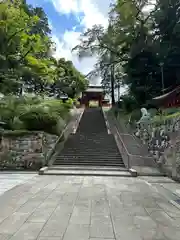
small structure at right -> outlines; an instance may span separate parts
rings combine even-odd
[[[152,104],[157,107],[164,108],[180,107],[180,86],[178,86],[172,89],[171,90],[167,89],[165,94],[155,97],[150,101],[151,103]]]

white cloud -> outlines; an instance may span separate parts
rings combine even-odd
[[[51,20],[49,19],[48,18],[48,23],[51,31],[53,29],[53,25]]]
[[[102,9],[103,5],[107,7],[107,10],[109,7],[109,0],[104,0],[104,3],[97,5],[96,1],[94,0],[82,0],[81,3],[81,7],[84,14],[84,18],[82,20],[81,24],[85,26],[86,28],[90,28],[94,25],[96,24],[100,24],[104,26],[107,26],[108,22],[108,17],[107,13],[108,11],[105,13],[106,12],[102,12]]]
[[[85,28],[89,28],[93,26],[95,24],[101,24],[105,26],[107,26],[108,22],[108,18],[107,16],[109,8],[109,6],[112,1],[113,0],[48,0],[52,2],[56,10],[57,11],[61,14],[68,14],[72,13],[79,17],[78,14],[79,14],[83,13],[84,17],[80,18],[81,22],[81,24],[85,26]]]
[[[57,11],[61,13],[67,14],[71,12],[78,12],[78,2],[80,1],[76,0],[50,0],[53,4]]]
[[[52,40],[56,43],[56,50],[54,54],[54,57],[58,58],[56,59],[63,57],[67,59],[72,61],[76,68],[81,72],[86,75],[88,73],[93,69],[94,65],[96,62],[96,57],[90,57],[85,59],[81,61],[79,60],[77,55],[76,54],[72,52],[72,48],[79,43],[79,37],[81,33],[80,32],[66,31],[62,37],[62,39],[60,39],[55,35],[52,36]]]
[[[110,0],[47,0],[52,2],[57,11],[61,14],[68,14],[72,13],[76,16],[80,24],[85,29],[90,28],[96,24],[100,24],[106,27],[108,23],[108,16],[109,6],[112,1]],[[86,58],[80,61],[76,55],[70,50],[79,43],[79,37],[81,33],[76,31],[76,26],[72,26],[72,31],[66,31],[60,39],[57,36],[53,35],[53,39],[56,44],[56,51],[55,55],[58,59],[58,57],[64,57],[69,60],[73,62],[76,68],[84,74],[86,74],[92,70],[97,60],[96,57],[92,57]],[[100,83],[100,79],[96,80],[96,82]]]

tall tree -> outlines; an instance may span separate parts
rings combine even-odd
[[[39,93],[45,92],[50,95],[52,95],[52,86],[56,86],[56,90],[60,92],[65,92],[70,96],[75,96],[76,94],[87,86],[87,82],[84,76],[76,70],[72,63],[61,59],[57,61],[53,58],[51,53],[54,46],[50,36],[51,31],[48,24],[48,20],[46,15],[42,8],[34,8],[28,5],[25,0],[16,0],[12,1],[8,0],[0,3],[0,80],[0,92],[5,94],[12,93],[21,93],[22,89]]]

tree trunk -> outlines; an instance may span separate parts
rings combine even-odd
[[[118,82],[118,103],[120,99],[120,82]]]
[[[114,81],[115,83],[114,79],[115,81],[114,76],[114,65],[112,65],[111,68],[111,97],[112,105],[115,105],[115,101],[114,88]]]

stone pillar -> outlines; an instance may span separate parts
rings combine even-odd
[[[102,96],[100,96],[99,99],[99,107],[102,107]]]
[[[89,101],[90,100],[86,99],[85,106],[87,109],[89,106]]]

